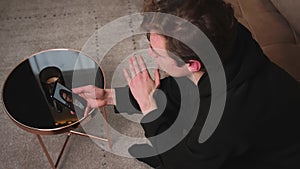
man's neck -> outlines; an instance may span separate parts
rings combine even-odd
[[[192,82],[196,85],[198,85],[199,80],[200,80],[204,73],[203,71],[199,71],[197,72],[193,72],[188,78],[192,81],[194,81]]]

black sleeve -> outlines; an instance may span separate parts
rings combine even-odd
[[[145,135],[147,138],[152,137],[161,133],[166,130],[169,126],[167,122],[168,122],[167,118],[166,118],[163,116],[160,115],[163,113],[160,109],[156,109],[145,116],[143,118],[141,121],[141,124],[145,132]],[[153,120],[154,119],[156,120]]]
[[[150,112],[142,118],[141,123],[142,126],[145,132],[145,135],[147,138],[152,137],[159,134],[163,132],[171,126],[174,119],[167,115],[169,114],[170,109],[166,107],[167,105],[167,99],[165,93],[161,90],[157,90],[154,95],[158,108]],[[175,114],[177,113],[175,112],[170,112]]]

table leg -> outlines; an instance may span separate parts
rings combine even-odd
[[[45,145],[40,135],[36,134],[36,135],[43,150],[46,155],[47,158],[52,168],[52,169],[56,169],[56,168],[52,159],[49,154]]]
[[[107,119],[107,115],[105,107],[102,108],[104,119],[105,119],[106,133],[107,139],[109,146],[110,150],[112,147],[112,143],[110,138],[110,134],[109,125]]]
[[[60,152],[60,153],[56,162],[54,166],[54,163],[51,157],[50,156],[48,151],[40,135],[36,134],[36,135],[43,150],[52,168],[52,169],[56,169],[59,163],[64,151],[67,144],[72,133],[71,132],[67,134],[67,137]]]
[[[79,132],[71,130],[67,135],[67,137],[64,143],[60,153],[57,160],[55,164],[50,156],[48,151],[40,135],[38,134],[36,134],[36,135],[41,146],[52,168],[52,169],[56,169],[59,163],[64,151],[67,144],[71,135],[74,134],[78,135],[92,138],[108,142],[110,149],[112,146],[112,144],[110,139],[109,126],[107,120],[107,116],[105,108],[102,109],[105,120],[106,132],[107,138],[102,138],[95,136],[84,133]]]
[[[68,142],[71,135],[70,131],[67,135],[67,137],[65,141],[61,151],[56,162],[55,167],[57,167],[62,156],[66,146]]]

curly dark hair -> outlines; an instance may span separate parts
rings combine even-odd
[[[155,12],[171,14],[186,20],[196,26],[205,34],[215,47],[219,55],[222,62],[226,62],[230,56],[237,32],[236,25],[237,22],[234,16],[233,10],[231,6],[222,0],[144,0],[144,12]],[[167,18],[162,18],[158,19],[153,16],[152,18],[145,17],[142,26],[145,29],[150,32],[154,29],[160,32],[166,39],[166,46],[167,50],[181,58],[186,63],[192,59],[201,61],[198,56],[188,47],[185,44],[174,38],[163,35],[166,29],[174,34],[182,34],[182,38],[189,40],[195,38],[195,33],[184,29],[183,24],[179,24],[171,25],[172,29],[170,30],[169,22],[166,22]]]

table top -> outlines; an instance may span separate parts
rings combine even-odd
[[[33,55],[26,59],[15,67],[7,77],[3,87],[2,96],[4,106],[10,118],[20,127],[30,132],[38,134],[51,134],[62,133],[75,127],[84,119],[83,114],[76,109],[74,114],[71,109],[53,98],[53,91],[52,80],[60,79],[60,83],[64,86],[69,89],[76,87],[87,85],[94,85],[101,88],[104,88],[105,84],[104,74],[97,63],[89,57],[77,51],[68,49],[53,49],[51,50],[43,51]],[[56,70],[58,70],[59,76],[54,76],[52,72],[57,73]],[[45,71],[48,79],[45,82]]]

